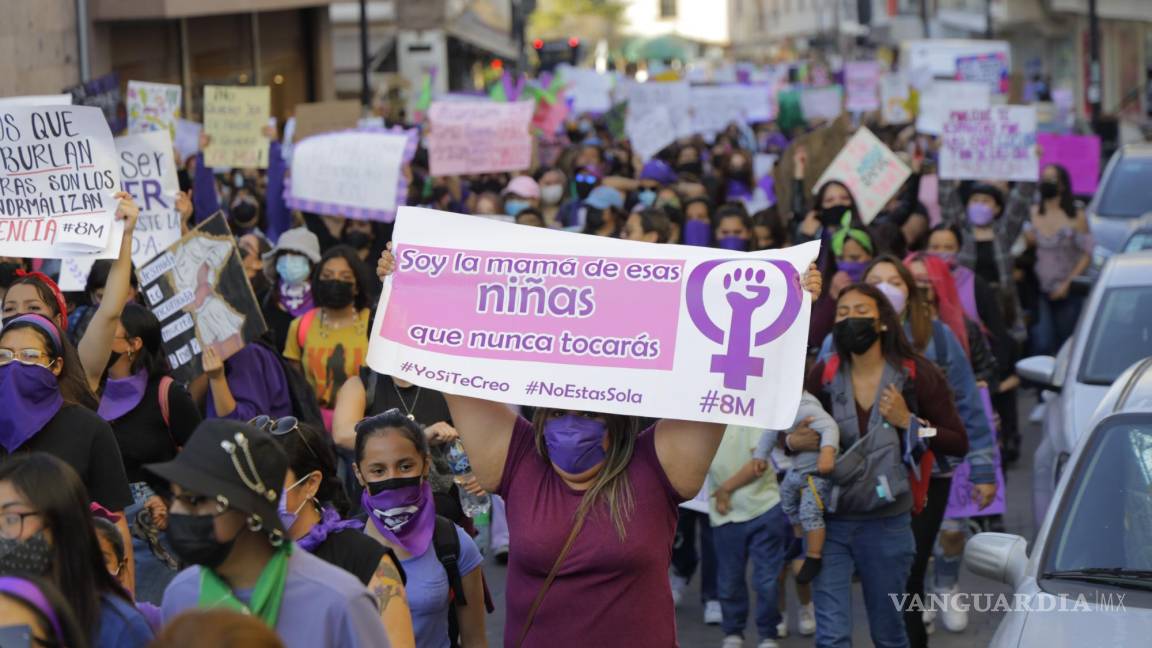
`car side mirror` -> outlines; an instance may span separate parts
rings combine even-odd
[[[1020,536],[1011,534],[986,532],[977,534],[966,543],[964,554],[964,563],[970,571],[978,575],[1010,586],[1016,590],[1023,580],[1028,561],[1026,540]]]
[[[1021,360],[1016,363],[1016,371],[1023,380],[1038,385],[1042,388],[1052,391],[1060,391],[1060,386],[1055,384],[1056,357],[1051,356],[1033,356]]]

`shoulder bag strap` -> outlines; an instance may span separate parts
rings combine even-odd
[[[571,550],[588,514],[589,507],[581,511],[574,523],[572,530],[568,537],[566,542],[553,565],[547,577],[530,608],[516,644],[517,648],[522,647],[536,615],[551,585],[557,576],[564,560]]]

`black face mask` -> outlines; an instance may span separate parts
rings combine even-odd
[[[181,192],[182,191],[188,192],[192,187],[192,180],[187,170],[182,168],[178,170],[178,184]]]
[[[45,538],[42,530],[25,540],[11,539],[0,539],[0,574],[24,573],[42,576],[49,574],[51,570],[54,556],[53,548]]]
[[[849,354],[860,355],[869,350],[879,337],[879,333],[876,329],[876,318],[866,317],[850,317],[835,323],[833,330],[833,341],[839,353],[843,355]]]
[[[419,485],[423,478],[418,476],[417,477],[395,478],[371,482],[366,482],[366,487],[371,495],[377,495],[385,491]]]
[[[849,207],[844,205],[837,205],[821,209],[818,216],[821,223],[824,227],[840,227],[843,215],[849,210]]]
[[[343,234],[341,238],[341,242],[357,250],[369,248],[373,242],[373,237],[368,233],[360,231],[350,231]]]
[[[336,309],[345,308],[354,302],[354,287],[352,283],[338,280],[317,280],[312,287],[314,301],[318,306]]]
[[[698,161],[694,162],[688,162],[677,165],[676,169],[678,173],[692,174],[698,177],[703,175],[703,167],[701,162]]]
[[[575,185],[576,196],[581,200],[587,199],[591,192],[597,185],[593,183],[576,182]]]
[[[256,205],[246,200],[237,203],[232,207],[229,214],[233,224],[242,229],[248,229],[254,227],[257,223],[259,214]]]
[[[1058,183],[1050,181],[1043,181],[1039,183],[1039,190],[1040,194],[1043,199],[1049,199],[1056,198],[1060,193],[1060,189]]]
[[[169,513],[167,532],[170,544],[177,557],[185,564],[194,564],[209,568],[216,568],[226,560],[231,551],[236,539],[221,543],[215,539],[214,523],[215,515],[192,515]]]

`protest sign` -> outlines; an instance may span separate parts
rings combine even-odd
[[[543,99],[537,101],[531,124],[534,128],[538,129],[545,140],[553,140],[560,131],[570,112],[565,92],[561,90],[556,93],[555,101],[551,103]]]
[[[958,81],[933,81],[920,96],[916,128],[918,132],[927,134],[940,135],[951,111],[987,108],[990,104],[990,87],[982,83]]]
[[[355,100],[345,100],[298,104],[295,108],[296,125],[292,142],[297,142],[315,134],[355,128],[362,114],[362,108],[360,102]]]
[[[817,119],[832,120],[838,117],[842,111],[842,90],[840,86],[827,86],[818,88],[806,88],[802,90],[800,96],[801,108],[805,120],[812,120]]]
[[[0,256],[39,258],[62,258],[80,255],[94,255],[98,258],[116,257],[118,242],[111,239],[113,217],[117,207],[116,193],[120,181],[113,138],[103,114],[98,108],[74,106],[0,106],[0,205]]]
[[[182,89],[179,85],[159,83],[153,83],[130,80],[128,84],[127,103],[128,132],[132,134],[157,130],[166,130],[171,138],[175,138],[175,123],[180,114],[182,95]]]
[[[72,105],[72,98],[71,94],[59,94],[57,95],[38,95],[7,97],[0,97],[0,108],[6,108],[16,106],[41,106]]]
[[[888,75],[882,78],[881,87],[881,109],[883,122],[890,125],[910,123],[913,119],[911,104],[910,87],[906,78],[900,75]]]
[[[747,123],[769,121],[774,118],[774,106],[769,88],[765,85],[717,85],[713,86],[692,86],[690,93],[693,132],[703,134],[714,134],[723,130],[732,122]]]
[[[204,90],[204,129],[211,139],[211,144],[204,153],[205,165],[209,167],[267,168],[268,162],[269,141],[262,131],[267,124],[270,106],[270,92],[268,86],[254,87],[220,86],[205,85]]]
[[[613,75],[586,68],[578,68],[567,65],[557,66],[557,72],[562,78],[564,82],[567,96],[572,98],[573,102],[571,109],[574,114],[607,112],[612,106],[611,92],[615,84],[615,79]]]
[[[532,140],[529,126],[535,109],[534,102],[525,101],[501,103],[484,101],[454,102],[434,101],[429,108],[430,131],[427,135],[431,175],[442,176],[526,170],[532,165]]]
[[[1088,196],[1095,193],[1099,184],[1101,155],[1100,151],[1101,143],[1099,136],[1091,135],[1061,135],[1045,133],[1038,133],[1037,140],[1042,153],[1039,162],[1039,170],[1050,164],[1060,164],[1067,169],[1071,177],[1073,194]]]
[[[294,144],[290,177],[287,181],[286,202],[289,207],[303,211],[369,220],[393,221],[397,205],[406,199],[408,183],[401,168],[410,161],[418,145],[418,131],[371,129],[361,129],[318,134]]]
[[[182,238],[137,272],[141,292],[161,325],[161,339],[173,379],[187,384],[203,373],[201,358],[204,348],[212,347],[223,361],[265,332],[266,326],[255,296],[245,274],[233,236],[222,213],[218,212]]]
[[[650,110],[642,116],[638,117],[629,116],[626,122],[626,134],[632,145],[632,149],[641,160],[648,160],[655,156],[658,152],[674,142],[676,138],[668,109],[662,106]]]
[[[956,80],[977,82],[986,84],[994,94],[1007,94],[1009,87],[1009,73],[1007,55],[1003,52],[992,53],[958,57],[956,64]]]
[[[819,251],[819,243],[749,254],[692,246],[662,246],[514,225],[432,210],[401,206],[393,234],[397,270],[386,282],[371,336],[368,363],[374,370],[441,391],[513,403],[652,417],[721,422],[781,429],[792,426],[802,387],[811,301],[801,288],[800,276]],[[437,308],[427,308],[430,294],[436,294]]]
[[[691,87],[687,82],[676,81],[672,82],[648,82],[644,83],[630,82],[625,87],[629,118],[641,118],[660,107],[666,107],[674,130],[673,137],[686,137],[693,134],[693,128],[691,110]]]
[[[113,134],[121,133],[127,126],[126,116],[121,110],[121,96],[119,76],[115,71],[105,75],[65,89],[71,96],[71,104],[76,105],[90,106],[100,108],[109,124],[110,129]]]
[[[850,112],[868,112],[880,109],[879,90],[881,67],[877,61],[853,61],[845,64],[844,69],[845,86],[847,95],[846,110]]]
[[[981,509],[974,495],[974,485],[970,478],[971,466],[966,460],[955,468],[952,479],[949,498],[944,519],[962,519],[980,515],[1000,515],[1006,512],[1006,494],[1004,478],[998,451],[997,449],[994,460],[997,489],[995,499],[985,508]],[[984,416],[993,433],[992,446],[997,447],[996,438],[997,434],[994,422],[994,411],[987,388],[980,388]]]
[[[867,225],[900,188],[911,173],[909,168],[867,128],[860,128],[847,143],[815,184],[815,188],[822,186],[828,181],[835,180],[843,183],[850,189],[860,212],[857,216]]]
[[[174,146],[182,161],[187,159],[197,154],[200,149],[200,138],[203,128],[202,124],[182,119],[178,119],[176,125],[176,134],[173,142]]]
[[[181,238],[180,214],[175,210],[175,198],[179,185],[171,142],[166,132],[160,130],[116,138],[115,143],[120,172],[122,190],[131,194],[141,211],[133,234],[132,261],[139,268]],[[63,260],[59,284],[63,291],[83,291],[94,258],[73,258]],[[113,224],[111,240],[116,242],[114,252],[118,252],[124,229],[121,221]]]
[[[1039,167],[1037,155],[1036,110],[1030,106],[996,106],[989,108],[970,110],[953,110],[943,128],[939,161],[939,174],[941,179],[990,179],[1036,181]]]
[[[1008,41],[976,39],[925,39],[921,40],[908,40],[901,43],[901,64],[908,70],[926,68],[932,76],[951,78],[955,77],[958,61],[963,58],[982,55],[1002,55],[1009,64],[1011,49]]]

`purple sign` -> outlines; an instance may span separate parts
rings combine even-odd
[[[127,128],[127,115],[123,108],[119,76],[115,71],[98,78],[64,89],[63,92],[72,94],[72,105],[79,105],[96,107],[101,109],[113,134],[119,134]]]
[[[1058,164],[1064,166],[1070,173],[1073,193],[1077,195],[1093,195],[1097,189],[1100,175],[1101,153],[1100,137],[1093,135],[1063,135],[1047,133],[1037,133],[1037,143],[1041,149],[1040,162],[1040,170],[1050,164]]]
[[[970,466],[967,461],[957,466],[953,473],[949,500],[944,519],[955,519],[983,515],[1003,514],[1006,510],[1005,499],[1006,494],[1003,473],[1000,462],[1000,454],[998,450],[994,454],[997,490],[994,500],[985,508],[981,509],[974,495],[974,485],[970,479]],[[992,444],[997,446],[996,431],[993,409],[987,388],[981,388],[980,391],[984,414],[993,434]]]

